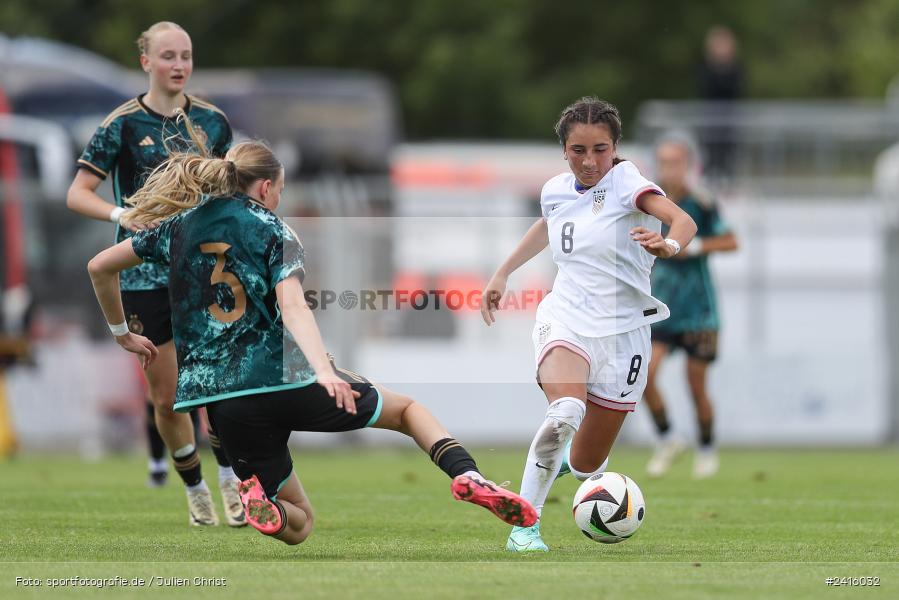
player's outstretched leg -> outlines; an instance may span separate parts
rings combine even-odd
[[[508,524],[523,526],[531,526],[537,521],[537,515],[532,505],[518,495],[488,480],[480,473],[472,456],[458,441],[454,439],[427,409],[410,398],[392,391],[382,386],[377,386],[383,401],[381,414],[373,427],[398,431],[412,437],[422,450],[426,451],[437,466],[453,479],[451,490],[456,499],[482,506]]]

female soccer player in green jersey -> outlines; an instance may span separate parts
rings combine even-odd
[[[649,368],[645,397],[659,436],[659,443],[647,466],[648,475],[655,477],[664,475],[685,445],[670,428],[663,398],[657,384],[658,369],[671,350],[683,349],[686,354],[686,376],[695,406],[699,433],[699,444],[693,467],[693,476],[700,479],[710,477],[717,472],[719,463],[713,440],[713,409],[706,385],[708,365],[716,359],[719,322],[715,290],[708,264],[708,257],[711,253],[733,251],[738,247],[736,237],[720,216],[716,203],[710,194],[691,180],[690,175],[696,168],[698,154],[691,139],[683,134],[669,134],[658,142],[655,150],[659,182],[670,198],[696,222],[698,229],[697,237],[677,259],[657,264],[652,273],[652,287],[654,295],[670,307],[671,317],[652,326],[652,358]]]
[[[175,110],[182,110],[192,119],[198,131],[199,143],[214,155],[223,156],[232,142],[231,128],[224,114],[214,106],[183,92],[193,70],[191,39],[180,26],[169,22],[153,24],[138,40],[141,67],[149,74],[149,90],[117,108],[102,122],[78,161],[78,171],[68,193],[68,207],[88,217],[116,222],[116,241],[127,239],[139,227],[120,222],[127,200],[140,188],[150,171],[166,159],[173,139],[187,139],[185,130],[174,118]],[[203,479],[190,416],[173,412],[178,367],[172,336],[167,271],[158,265],[144,264],[122,272],[120,285],[129,329],[150,338],[159,349],[159,357],[146,372],[152,411],[148,416],[148,434],[151,444],[151,483],[163,484],[166,467],[159,435],[171,453],[175,467],[186,486],[191,525],[216,525],[218,520],[207,485]],[[237,527],[246,524],[237,489],[237,479],[219,445],[215,433],[210,430],[210,438],[219,466],[219,481],[228,524]],[[97,194],[97,188],[109,175],[112,179],[115,204],[111,205]]]
[[[350,371],[337,369],[327,353],[302,289],[305,253],[295,233],[272,212],[278,205],[284,184],[284,169],[270,150],[259,141],[236,144],[222,160],[188,153],[174,155],[152,173],[143,187],[133,198],[136,208],[122,216],[125,222],[140,225],[162,223],[98,254],[88,266],[101,307],[119,344],[151,364],[159,355],[151,341],[126,330],[116,274],[143,262],[162,265],[168,270],[175,346],[178,354],[179,372],[175,409],[181,411],[204,405],[238,476],[248,521],[254,527],[291,545],[304,541],[313,528],[313,509],[294,472],[287,442],[292,431],[336,432],[372,427],[396,430],[412,437],[453,480],[452,493],[458,499],[482,505],[509,524],[532,525],[537,514],[529,502],[481,477],[473,458],[422,405]]]

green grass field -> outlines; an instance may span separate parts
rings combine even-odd
[[[316,509],[316,531],[305,544],[291,548],[248,529],[188,528],[185,500],[177,480],[160,490],[145,488],[144,458],[135,456],[89,463],[66,457],[23,457],[0,465],[0,597],[149,597],[161,594],[193,598],[268,597],[315,598],[567,598],[573,596],[595,598],[790,598],[899,597],[899,454],[898,450],[764,451],[724,451],[720,476],[704,483],[689,480],[689,458],[685,458],[666,479],[651,481],[642,474],[647,452],[622,449],[613,456],[612,469],[635,477],[647,498],[647,517],[637,536],[621,544],[607,546],[590,542],[574,527],[569,504],[578,482],[569,476],[556,483],[543,515],[544,538],[553,550],[548,554],[514,556],[502,550],[509,529],[482,509],[452,500],[448,479],[419,452],[360,449],[329,453],[295,452],[295,466]],[[524,450],[476,451],[481,470],[498,481],[509,479],[517,490]],[[48,578],[144,578],[147,587],[70,587],[50,589]],[[879,577],[880,587],[826,586],[826,577]],[[227,586],[195,586],[193,577],[224,578]],[[187,586],[161,585],[155,577],[188,579]],[[16,585],[16,577],[42,579],[41,587]],[[214,460],[204,455],[205,471],[214,478]]]

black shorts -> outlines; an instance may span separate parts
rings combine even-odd
[[[170,302],[167,288],[155,290],[125,291],[121,293],[127,324],[131,332],[147,337],[157,346],[173,340]]]
[[[316,383],[303,387],[225,399],[206,405],[208,417],[218,436],[235,473],[242,480],[257,475],[268,498],[273,498],[292,474],[293,464],[287,443],[292,431],[325,432],[338,432],[362,429],[375,423],[380,415],[382,402],[379,392],[368,380],[354,373],[337,369],[336,373],[362,395],[356,400],[357,414],[353,415],[337,408],[335,401],[324,388]]]
[[[653,343],[662,343],[674,348],[682,348],[690,358],[710,362],[714,361],[717,356],[718,332],[714,330],[702,330],[671,333],[652,329],[651,338]]]

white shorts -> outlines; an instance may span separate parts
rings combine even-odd
[[[551,319],[538,306],[537,317],[533,333],[536,365],[538,370],[549,351],[557,347],[564,347],[582,357],[590,365],[587,380],[587,399],[602,407],[623,412],[632,412],[643,394],[647,381],[649,364],[651,357],[651,337],[649,325],[624,333],[597,338],[582,336],[574,332],[561,323]]]

